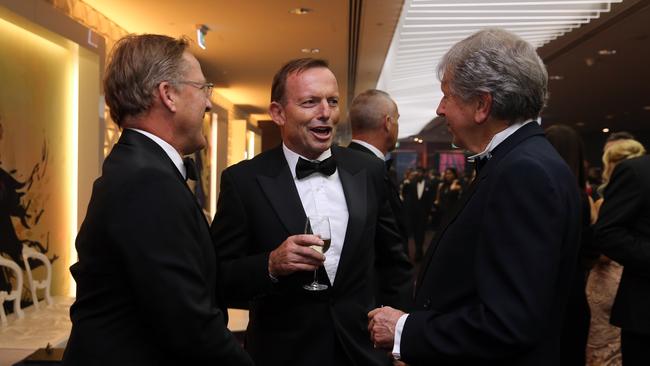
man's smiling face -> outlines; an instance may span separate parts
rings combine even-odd
[[[338,86],[335,76],[328,68],[320,67],[315,67],[291,74],[287,77],[284,101],[283,105],[275,102],[279,112],[274,120],[281,128],[283,142],[291,150],[309,159],[315,159],[331,146],[335,131],[340,116]]]

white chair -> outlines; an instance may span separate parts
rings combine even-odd
[[[39,304],[37,294],[37,289],[44,289],[44,296],[49,308],[53,303],[50,292],[52,273],[52,266],[50,260],[43,254],[27,246],[23,246],[23,250],[22,253],[25,269],[27,273],[28,281],[34,306],[37,311],[39,308]],[[30,258],[43,262],[46,269],[46,276],[44,280],[40,281],[34,279],[29,262]]]
[[[5,301],[14,301],[14,312],[17,318],[23,318],[24,314],[20,306],[23,283],[23,277],[21,268],[13,261],[0,256],[0,266],[6,267],[14,272],[16,281],[16,288],[8,293],[7,291],[0,291],[0,323],[3,327],[7,325],[7,319],[3,305]]]

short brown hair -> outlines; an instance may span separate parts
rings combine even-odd
[[[271,98],[271,102],[276,102],[283,104],[286,102],[285,97],[286,82],[289,75],[293,73],[299,73],[308,69],[321,67],[330,69],[327,61],[322,59],[306,58],[292,60],[285,64],[275,75],[272,83]]]
[[[136,116],[148,110],[151,106],[156,88],[162,81],[172,81],[180,78],[184,70],[183,55],[189,45],[189,41],[185,38],[176,39],[163,35],[145,34],[143,35],[129,35],[119,40],[113,48],[110,61],[107,66],[104,81],[104,87],[106,102],[110,109],[110,115],[114,122],[121,126],[125,118],[131,116]]]

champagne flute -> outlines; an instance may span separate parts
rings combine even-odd
[[[306,218],[305,229],[305,234],[311,234],[319,236],[324,242],[323,246],[316,245],[309,247],[323,254],[326,253],[330,246],[331,242],[331,234],[329,218],[325,216],[311,216]],[[326,289],[329,287],[324,284],[320,284],[317,279],[317,270],[315,270],[314,273],[313,283],[303,286],[304,289],[310,291],[321,291]]]

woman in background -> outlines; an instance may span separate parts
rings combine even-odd
[[[591,309],[592,316],[587,348],[587,366],[617,366],[622,365],[620,337],[620,328],[611,325],[609,321],[611,310],[618,287],[623,266],[602,255],[592,270],[587,283],[587,296]],[[618,140],[606,148],[602,158],[604,166],[603,173],[603,184],[599,187],[600,195],[608,183],[616,165],[623,160],[641,156],[645,154],[645,149],[642,144],[635,140]],[[599,199],[595,203],[595,209],[596,217],[603,200]]]

